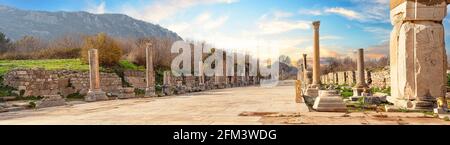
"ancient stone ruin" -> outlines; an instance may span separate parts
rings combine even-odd
[[[392,96],[387,100],[393,103],[398,107],[422,110],[430,110],[435,106],[436,98],[445,96],[446,88],[446,76],[447,62],[444,37],[444,29],[442,22],[447,13],[447,0],[391,0],[390,10],[391,16],[391,22],[394,27],[391,34],[390,47],[390,55]]]
[[[357,54],[357,69],[356,80],[356,84],[353,89],[353,95],[356,96],[365,96],[368,94],[363,94],[369,92],[368,90],[369,88],[367,84],[366,84],[364,64],[364,50],[362,49],[358,49]],[[344,76],[343,76],[344,78],[346,77]]]
[[[154,53],[153,52],[153,48],[151,43],[148,43],[146,49],[146,84],[145,97],[154,97],[156,96],[155,89],[155,75],[153,67],[153,57]]]
[[[306,95],[309,96],[313,97],[317,97],[320,85],[320,48],[319,44],[320,39],[319,35],[320,21],[316,21],[312,23],[314,31],[314,33],[313,38],[314,36],[313,61],[312,82],[311,84],[306,91]]]
[[[346,112],[347,110],[346,106],[342,99],[337,90],[320,90],[319,93],[319,97],[316,98],[313,108],[318,111],[323,112]]]
[[[90,84],[90,88],[86,96],[85,97],[85,101],[89,102],[96,101],[108,100],[108,98],[106,94],[100,87],[100,74],[99,69],[98,50],[96,49],[90,49],[88,52],[89,60],[89,64]]]

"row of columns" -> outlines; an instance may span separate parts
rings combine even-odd
[[[88,52],[89,63],[90,83],[90,87],[88,92],[85,98],[85,100],[89,102],[96,101],[109,100],[106,94],[100,87],[100,79],[99,64],[98,49],[90,49]],[[214,76],[214,82],[215,88],[222,88],[234,86],[240,86],[255,85],[259,83],[259,77],[250,77],[248,73],[245,73],[245,76],[240,77],[241,79],[238,83],[237,75],[231,76]],[[146,46],[146,72],[145,70],[146,77],[146,82],[145,97],[153,97],[157,96],[155,90],[155,74],[153,66],[153,56],[154,54],[151,42]],[[162,88],[164,95],[169,95],[173,94],[173,88],[174,84],[171,83],[171,72],[169,71],[164,72],[163,84]],[[199,63],[199,72],[200,76],[198,78],[199,82],[198,83],[199,90],[206,90],[206,86],[204,72],[204,65],[201,60]],[[250,78],[253,82],[253,84],[249,84]],[[175,84],[178,86],[182,87],[182,84]],[[225,66],[223,71],[226,71]],[[259,65],[259,59],[257,64]]]

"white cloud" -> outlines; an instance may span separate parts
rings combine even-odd
[[[122,9],[122,13],[128,14],[129,15],[135,18],[147,21],[156,23],[168,18],[188,8],[204,4],[229,4],[234,3],[240,1],[238,0],[167,0],[165,1],[154,1],[154,2],[139,9],[139,8],[128,6],[124,6]]]
[[[371,1],[365,0],[352,0],[350,1],[356,4],[356,8],[364,17],[363,21],[368,21],[377,22],[390,23],[389,6],[390,0],[369,0]]]
[[[339,36],[328,35],[324,35],[326,36],[322,36],[321,35],[320,40],[338,40],[343,38]]]
[[[273,13],[274,17],[277,18],[287,18],[293,16],[293,14],[289,12],[281,11],[276,11],[274,12]]]
[[[298,29],[306,30],[311,28],[310,23],[311,22],[301,21],[286,21],[276,20],[273,20],[269,21],[260,22],[257,27],[260,29],[263,34],[274,34],[286,32]]]
[[[372,33],[373,34],[374,34],[376,38],[380,39],[381,41],[385,41],[389,40],[390,35],[391,31],[392,30],[384,28],[378,27],[365,27],[364,26],[363,31]]]
[[[355,19],[358,20],[362,20],[364,17],[362,15],[355,11],[340,7],[334,7],[336,8],[331,8],[325,9],[325,12],[329,13],[333,13],[341,15],[351,20]]]
[[[306,30],[311,28],[311,22],[305,21],[297,21],[290,19],[289,19],[293,14],[287,12],[279,11],[275,11],[267,14],[262,15],[260,19],[257,23],[257,27],[259,28],[261,34],[275,34],[287,32],[294,30],[300,29],[301,30]]]
[[[104,14],[106,11],[106,3],[105,1],[101,1],[100,4],[97,5],[89,4],[87,11],[91,13],[98,14]]]
[[[305,15],[311,15],[316,16],[323,15],[323,12],[320,10],[305,9],[301,9],[297,12],[300,14]]]

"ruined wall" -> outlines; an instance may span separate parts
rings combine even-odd
[[[375,86],[379,88],[386,88],[390,86],[390,74],[389,70],[384,70],[380,71],[375,71],[371,73],[372,84],[369,85],[374,86]]]
[[[3,84],[10,86],[19,90],[15,93],[21,94],[21,91],[23,96],[32,96],[55,95],[61,95],[66,96],[70,94],[75,93],[85,94],[88,92],[90,83],[89,82],[89,76],[88,72],[81,72],[65,70],[54,71],[50,71],[42,69],[17,69],[9,72],[5,74]],[[119,94],[119,88],[122,88],[122,82],[120,78],[116,74],[112,73],[100,73],[101,81],[101,87],[105,92],[113,94]]]
[[[124,73],[124,78],[132,87],[141,89],[145,89],[146,87],[146,76],[144,71],[128,70],[127,69]]]
[[[366,82],[370,87],[385,88],[390,86],[390,70],[387,68],[380,70],[369,71],[365,71],[365,80]],[[351,86],[356,84],[356,75],[354,71],[347,71],[343,72],[335,72],[324,75],[321,76],[323,80],[328,80],[323,82],[323,84],[332,84],[347,85]]]

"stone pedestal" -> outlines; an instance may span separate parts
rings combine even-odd
[[[85,97],[85,101],[90,102],[99,101],[103,101],[108,100],[108,98],[105,92],[104,92],[100,90],[89,90],[89,91]]]
[[[144,97],[156,97],[157,96],[155,92],[156,92],[154,87],[148,87],[145,89],[145,93]]]
[[[43,96],[43,99],[37,102],[36,105],[37,108],[44,108],[49,107],[62,106],[66,105],[66,103],[64,99],[59,95],[45,95],[47,96]]]
[[[317,88],[309,88],[306,90],[306,94],[304,95],[311,97],[318,97],[319,95],[319,89]]]
[[[442,21],[445,17],[447,13],[447,4],[445,0],[419,1],[399,0],[391,1],[391,21],[394,26],[391,36],[390,46],[391,90],[391,96],[388,100],[398,107],[413,109],[419,109],[432,110],[435,103],[436,98],[445,96],[446,77],[447,61],[444,40],[445,35]]]
[[[162,90],[165,96],[168,96],[173,95],[173,90],[171,86],[169,85],[163,85],[162,88]]]
[[[320,94],[319,97],[317,97],[313,106],[313,110],[314,109],[320,112],[347,112],[347,109],[345,104],[343,100],[339,95],[338,91],[336,90],[322,90],[318,93]]]
[[[361,87],[359,88],[353,88],[353,96],[369,96],[370,94],[368,88]]]

